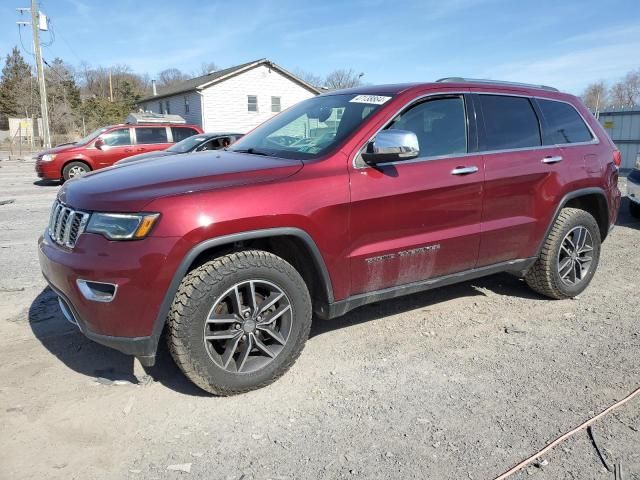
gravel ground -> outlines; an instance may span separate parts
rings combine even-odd
[[[352,478],[491,479],[640,386],[638,314],[640,305],[640,223],[628,216],[626,198],[617,227],[605,243],[599,269],[590,287],[576,300],[550,301],[533,294],[520,279],[499,275],[361,308],[337,320],[315,323],[308,344],[294,368],[273,386],[241,396],[226,398],[209,397],[184,379],[164,350],[157,366],[147,371],[155,381],[137,385],[132,359],[87,340],[62,318],[54,298],[41,277],[36,256],[36,239],[44,227],[58,186],[36,183],[32,163],[8,161],[0,161],[0,362],[0,478],[22,479],[161,478],[245,479]],[[625,479],[640,479],[640,401],[639,397],[593,424],[594,435],[609,464],[620,462]],[[614,479],[601,462],[586,432],[579,433],[512,478],[565,479]]]

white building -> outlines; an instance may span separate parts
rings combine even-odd
[[[188,123],[201,126],[205,132],[228,131],[245,133],[279,112],[303,100],[321,93],[315,88],[267,59],[262,59],[217,71],[179,83],[158,92],[159,94],[140,100],[139,105],[143,110],[157,113],[181,115]]]

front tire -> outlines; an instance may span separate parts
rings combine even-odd
[[[251,250],[229,254],[215,259],[193,270],[185,276],[175,297],[168,319],[168,346],[177,365],[190,380],[205,391],[224,396],[247,392],[267,385],[275,381],[289,369],[300,354],[308,337],[312,317],[311,300],[306,284],[298,272],[286,261],[268,252]]]
[[[555,299],[563,299],[575,297],[583,291],[589,284],[596,270],[599,261],[601,242],[599,226],[593,216],[584,210],[572,208],[565,208],[561,211],[544,243],[538,259],[525,276],[526,283],[535,291],[545,296]]]
[[[67,181],[71,178],[79,177],[91,171],[91,169],[86,163],[79,161],[74,161],[67,164],[63,169],[62,176],[63,174],[63,181]]]

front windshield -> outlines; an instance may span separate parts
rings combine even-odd
[[[167,151],[175,153],[186,153],[192,150],[208,138],[207,136],[201,135],[196,135],[187,138],[181,141],[174,144],[174,145],[167,149]]]
[[[346,94],[313,97],[296,105],[263,124],[234,144],[229,150],[239,152],[243,152],[289,158],[314,159],[331,150],[360,126],[366,118],[378,109],[392,97],[387,96]]]
[[[77,141],[76,144],[81,145],[88,143],[95,139],[101,134],[105,132],[110,127],[103,127],[94,131],[80,140]]]

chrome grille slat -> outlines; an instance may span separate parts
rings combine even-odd
[[[70,248],[74,247],[79,236],[84,230],[89,218],[89,214],[81,211],[75,210],[62,204],[61,202],[56,201],[53,206],[48,230],[49,236],[56,244]]]

